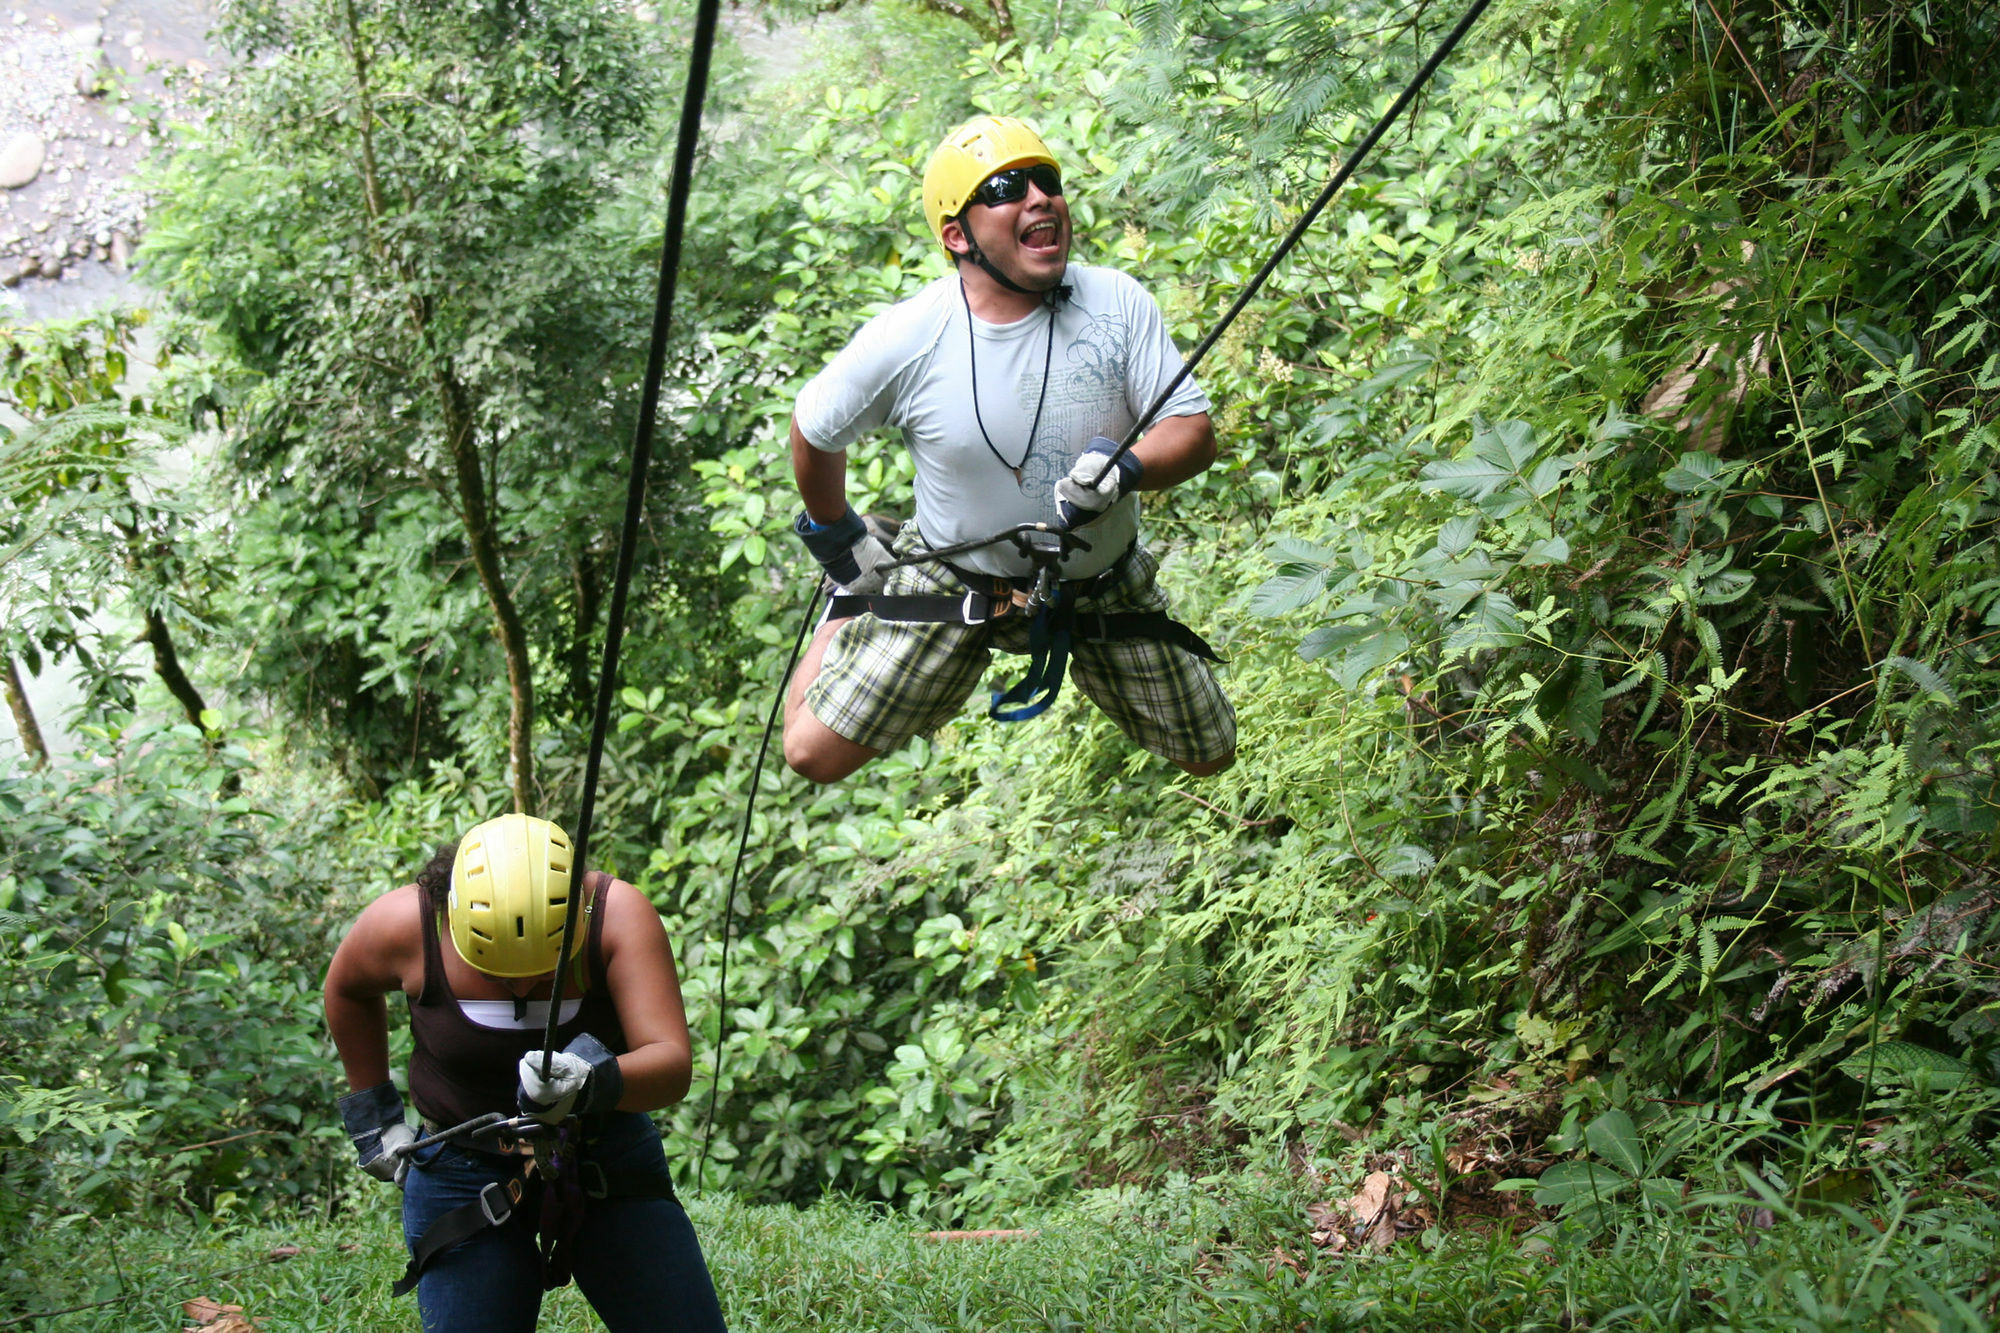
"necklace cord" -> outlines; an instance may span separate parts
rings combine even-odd
[[[976,360],[976,331],[962,275],[959,284],[968,326],[968,354],[975,420],[988,450],[997,461],[1014,475],[1018,486],[1021,482],[1021,472],[1032,455],[1045,403],[1052,362],[1053,341],[1057,316],[1057,305],[1050,304],[1044,367],[1036,408],[1028,436],[1028,442],[1019,464],[1009,465],[993,443],[984,425],[979,406],[978,379]]]
[[[1133,424],[1118,447],[1108,458],[1090,485],[1098,486],[1150,426],[1158,413],[1254,297],[1278,265],[1288,255],[1349,178],[1486,8],[1491,0],[1475,0],[1441,44],[1351,154],[1225,313],[1143,414]]]
[[[699,0],[670,186],[645,378],[631,453],[626,501],[588,749],[572,857],[572,910],[585,869],[601,764],[615,692],[627,597],[642,519],[647,471],[651,454],[700,125],[721,0]],[[578,913],[566,909],[548,1022],[542,1046],[542,1078],[549,1078]]]

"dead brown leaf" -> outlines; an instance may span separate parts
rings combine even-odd
[[[267,1258],[272,1261],[284,1261],[296,1257],[302,1253],[302,1249],[295,1245],[283,1245],[273,1249],[268,1253]]]
[[[185,1317],[199,1322],[185,1327],[183,1333],[260,1333],[260,1327],[269,1317],[259,1317],[253,1320],[245,1316],[240,1305],[219,1303],[211,1298],[202,1297],[185,1301],[182,1307]]]
[[[1266,1279],[1275,1277],[1280,1264],[1290,1269],[1298,1276],[1304,1277],[1306,1273],[1304,1265],[1280,1245],[1274,1248],[1266,1264]]]
[[[1385,1249],[1396,1238],[1395,1218],[1397,1193],[1394,1177],[1384,1171],[1374,1171],[1366,1177],[1361,1188],[1344,1206],[1354,1221],[1349,1234],[1358,1242],[1376,1249]]]

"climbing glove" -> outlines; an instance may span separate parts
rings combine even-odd
[[[1129,450],[1121,454],[1117,441],[1098,436],[1092,439],[1067,476],[1055,482],[1054,491],[1060,524],[1065,529],[1073,529],[1096,518],[1123,496],[1137,489],[1144,470],[1140,460]],[[1115,455],[1117,461],[1099,481],[1098,473],[1105,470],[1107,458]]]
[[[803,511],[795,518],[794,530],[831,580],[847,593],[866,595],[881,591],[892,556],[850,505],[841,518],[830,524],[818,525]]]
[[[386,1081],[367,1089],[339,1097],[338,1106],[344,1126],[356,1148],[361,1169],[376,1179],[401,1185],[408,1168],[408,1159],[403,1150],[416,1141],[416,1134],[406,1121],[402,1100],[393,1082]]]
[[[542,1077],[543,1051],[534,1049],[522,1057],[518,1067],[517,1105],[522,1113],[546,1124],[557,1124],[572,1114],[585,1114],[614,1109],[623,1092],[623,1078],[615,1055],[595,1037],[585,1032],[572,1041],[566,1049],[552,1057],[547,1078]]]

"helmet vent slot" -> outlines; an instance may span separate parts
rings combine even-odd
[[[516,915],[516,935],[517,939],[525,939],[525,917],[521,915]]]

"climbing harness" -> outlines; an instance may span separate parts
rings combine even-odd
[[[1165,641],[1213,663],[1224,661],[1195,630],[1161,612],[1088,612],[1079,605],[1115,584],[1134,547],[1130,545],[1105,571],[1086,579],[1062,580],[1060,562],[1074,551],[1090,551],[1090,542],[1074,533],[1041,523],[1021,524],[994,538],[917,552],[888,564],[887,569],[935,562],[967,588],[963,598],[936,594],[839,594],[829,600],[827,616],[832,620],[870,613],[884,620],[918,623],[952,623],[975,627],[1011,616],[1028,616],[1029,666],[1021,682],[992,696],[988,716],[1002,722],[1026,721],[1041,714],[1058,699],[1073,644],[1145,639]],[[1022,580],[986,574],[952,564],[949,555],[1009,541],[1035,572]]]
[[[423,1148],[447,1142],[490,1157],[517,1159],[518,1173],[485,1184],[476,1199],[436,1217],[412,1245],[404,1273],[392,1287],[392,1298],[415,1290],[424,1272],[446,1253],[488,1229],[507,1225],[524,1205],[535,1206],[543,1289],[557,1289],[571,1280],[573,1245],[590,1201],[617,1198],[674,1198],[671,1180],[612,1176],[583,1155],[584,1143],[580,1119],[574,1116],[553,1127],[529,1117],[491,1113],[440,1131],[426,1123],[427,1135],[398,1151],[406,1157]]]

